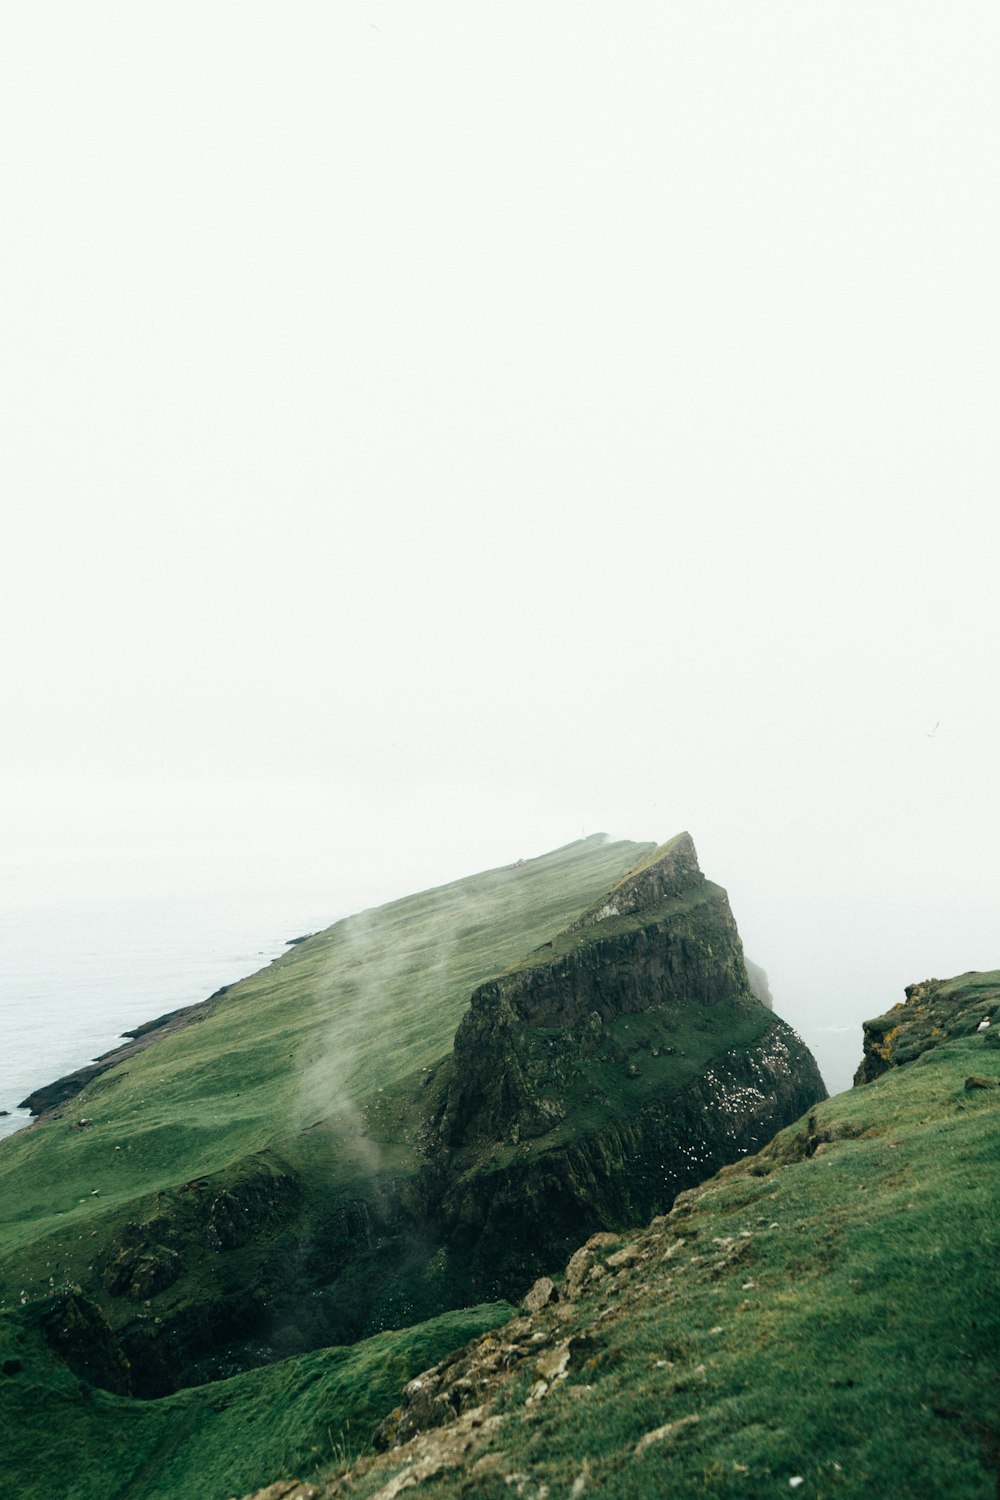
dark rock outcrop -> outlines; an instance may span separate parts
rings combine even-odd
[[[910,1063],[930,1049],[956,1037],[990,1033],[994,1026],[1000,1027],[1000,971],[970,972],[944,981],[933,978],[906,987],[905,1002],[896,1003],[887,1013],[863,1022],[864,1054],[854,1078],[854,1086],[868,1084],[892,1068]]]
[[[776,1017],[752,1044],[727,1050],[704,1074],[629,1113],[607,1117],[599,1129],[582,1132],[535,1155],[513,1158],[499,1167],[463,1172],[450,1185],[442,1207],[450,1241],[461,1252],[478,1296],[512,1296],[525,1281],[551,1267],[580,1239],[601,1230],[616,1230],[668,1209],[678,1193],[694,1186],[725,1165],[761,1148],[773,1135],[827,1095],[804,1044]]]
[[[629,1079],[642,1078],[644,1063],[621,1052],[625,1037],[621,1018],[640,1014],[651,1024],[636,1032],[650,1037],[647,1066],[681,1050],[672,1039],[693,1027],[715,1031],[721,1056],[736,1039],[750,1041],[746,1027],[762,1034],[768,1021],[752,990],[737,929],[724,891],[704,879],[689,835],[683,833],[656,853],[562,935],[519,967],[478,988],[455,1037],[455,1070],[440,1128],[441,1140],[452,1149],[492,1141],[513,1143],[546,1135],[580,1107],[601,1083],[602,1064],[618,1058]],[[811,1056],[795,1035],[785,1027],[782,1045],[793,1053],[810,1104],[826,1094]],[[672,1079],[686,1069],[658,1067],[668,1093]]]
[[[129,1362],[104,1312],[76,1285],[65,1287],[49,1298],[39,1301],[32,1310],[51,1349],[59,1355],[71,1371],[81,1379],[119,1395],[129,1394],[132,1389]]]
[[[301,1199],[298,1180],[262,1153],[225,1173],[190,1181],[177,1190],[157,1194],[149,1218],[126,1221],[108,1244],[101,1264],[101,1288],[110,1300],[118,1340],[131,1365],[134,1394],[145,1397],[165,1395],[191,1376],[195,1366],[225,1346],[257,1337],[265,1320],[266,1287],[232,1274],[232,1252],[273,1241],[293,1221]],[[211,1294],[195,1293],[183,1281],[188,1270],[211,1286]],[[215,1269],[215,1278],[206,1277],[207,1266]]]
[[[478,1140],[517,1140],[546,1134],[566,1115],[573,1089],[566,1086],[547,1097],[539,1091],[553,1071],[553,1052],[573,1071],[601,1052],[608,1024],[623,1016],[661,1011],[665,1029],[683,1013],[731,1010],[748,1014],[755,1008],[737,931],[724,891],[704,880],[690,836],[683,833],[655,854],[564,933],[517,968],[478,988],[454,1039],[455,1074],[441,1126],[442,1140],[452,1148]]]

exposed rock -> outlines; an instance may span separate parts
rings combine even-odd
[[[274,1483],[257,1492],[247,1500],[318,1500],[323,1491],[310,1484],[301,1482],[298,1478]]]
[[[607,1256],[605,1263],[607,1268],[616,1271],[635,1264],[646,1253],[640,1244],[634,1242]]]
[[[550,1384],[565,1374],[570,1360],[570,1343],[566,1341],[547,1351],[536,1361],[536,1370],[539,1376]]]
[[[608,895],[580,917],[574,927],[589,927],[612,918],[627,916],[639,911],[643,911],[705,882],[705,878],[699,867],[694,844],[689,834],[684,832],[656,849],[618,883]]]
[[[638,1457],[649,1447],[671,1439],[681,1432],[699,1423],[700,1419],[699,1414],[691,1414],[687,1416],[665,1424],[645,1434],[635,1446],[634,1452]]]
[[[499,1344],[491,1334],[474,1342],[452,1359],[431,1368],[409,1382],[403,1391],[401,1405],[389,1413],[373,1434],[373,1445],[379,1452],[403,1447],[419,1434],[428,1432],[451,1423],[470,1410],[480,1412],[484,1409],[483,1404],[497,1387],[503,1372],[524,1357],[525,1351],[515,1344]]]
[[[127,1224],[112,1243],[110,1256],[103,1275],[104,1286],[113,1295],[130,1297],[136,1300],[148,1299],[172,1284],[182,1274],[183,1262],[178,1252],[160,1243],[156,1237],[156,1230],[150,1225]]]
[[[586,1235],[641,1222],[670,1207],[675,1195],[743,1155],[760,1149],[775,1133],[826,1094],[809,1052],[782,1021],[765,1018],[763,1034],[754,1043],[726,1051],[705,1074],[693,1076],[685,1086],[651,1097],[632,1110],[608,1111],[599,1127],[572,1134],[535,1155],[516,1155],[489,1171],[457,1173],[446,1186],[444,1221],[453,1244],[461,1251],[476,1296],[513,1294],[529,1277],[544,1274]]]
[[[527,1313],[532,1314],[538,1311],[556,1297],[556,1289],[552,1280],[548,1277],[541,1277],[536,1281],[523,1299],[522,1306]]]
[[[571,1257],[566,1267],[563,1289],[563,1296],[570,1299],[577,1297],[591,1273],[598,1252],[605,1247],[619,1244],[620,1236],[607,1232],[599,1232],[588,1239]]]
[[[393,1455],[393,1459],[403,1464],[396,1474],[372,1496],[370,1500],[392,1500],[401,1492],[466,1462],[471,1452],[494,1436],[503,1423],[503,1417],[489,1414],[485,1408],[475,1408],[458,1416],[444,1430],[419,1433]],[[339,1486],[328,1487],[327,1494],[338,1494]]]
[[[726,1005],[746,1014],[755,1005],[736,928],[725,892],[704,879],[689,835],[683,834],[661,849],[545,950],[478,989],[454,1039],[455,1071],[440,1126],[442,1140],[450,1147],[536,1138],[550,1132],[567,1114],[567,1076],[586,1076],[594,1051],[594,1040],[608,1023],[631,1014],[661,1012],[666,1023],[674,1013],[703,1012],[706,1023]],[[826,1096],[814,1062],[799,1041],[798,1048],[817,1100]],[[638,1065],[624,1058],[628,1078],[640,1077]]]

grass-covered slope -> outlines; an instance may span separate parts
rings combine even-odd
[[[1000,974],[961,976],[940,999],[940,1036],[917,1060],[813,1108],[766,1147],[679,1198],[671,1212],[628,1236],[598,1236],[571,1258],[557,1298],[485,1337],[413,1384],[381,1429],[390,1451],[328,1474],[312,1493],[363,1500],[412,1491],[425,1500],[473,1494],[486,1500],[598,1495],[607,1500],[659,1500],[663,1496],[765,1497],[779,1495],[994,1500],[1000,1473],[1000,1057],[992,1028],[965,1031],[968,1006],[996,1016]]]
[[[96,1387],[73,1371],[50,1347],[45,1326],[64,1327],[72,1321],[73,1303],[59,1297],[0,1319],[0,1481],[4,1492],[30,1500],[226,1500],[280,1467],[307,1473],[335,1454],[346,1456],[368,1447],[372,1431],[405,1382],[476,1335],[507,1320],[512,1309],[502,1304],[450,1312],[415,1328],[382,1334],[351,1347],[320,1350],[156,1400],[141,1401]]]

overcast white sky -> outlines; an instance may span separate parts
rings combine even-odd
[[[991,4],[611,3],[10,3],[0,15],[0,458],[4,521],[0,563],[0,894],[6,903],[141,890],[329,890],[332,914],[601,830],[660,840],[689,827],[708,873],[728,887],[748,948],[769,970],[784,1013],[863,1016],[898,998],[906,981],[1000,963],[1000,700],[998,682],[998,10]]]

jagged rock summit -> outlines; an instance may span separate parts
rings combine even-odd
[[[455,1070],[441,1127],[441,1138],[452,1147],[487,1139],[516,1141],[546,1134],[567,1116],[567,1094],[592,1099],[601,1092],[601,1064],[617,1058],[631,1080],[660,1074],[667,1083],[686,1054],[674,1034],[691,1023],[703,1027],[717,1014],[759,1016],[735,923],[724,892],[704,879],[690,835],[685,832],[658,848],[570,926],[505,973],[476,990],[454,1040]],[[622,1017],[641,1014],[654,1021],[637,1027],[635,1038],[626,1037]]]

